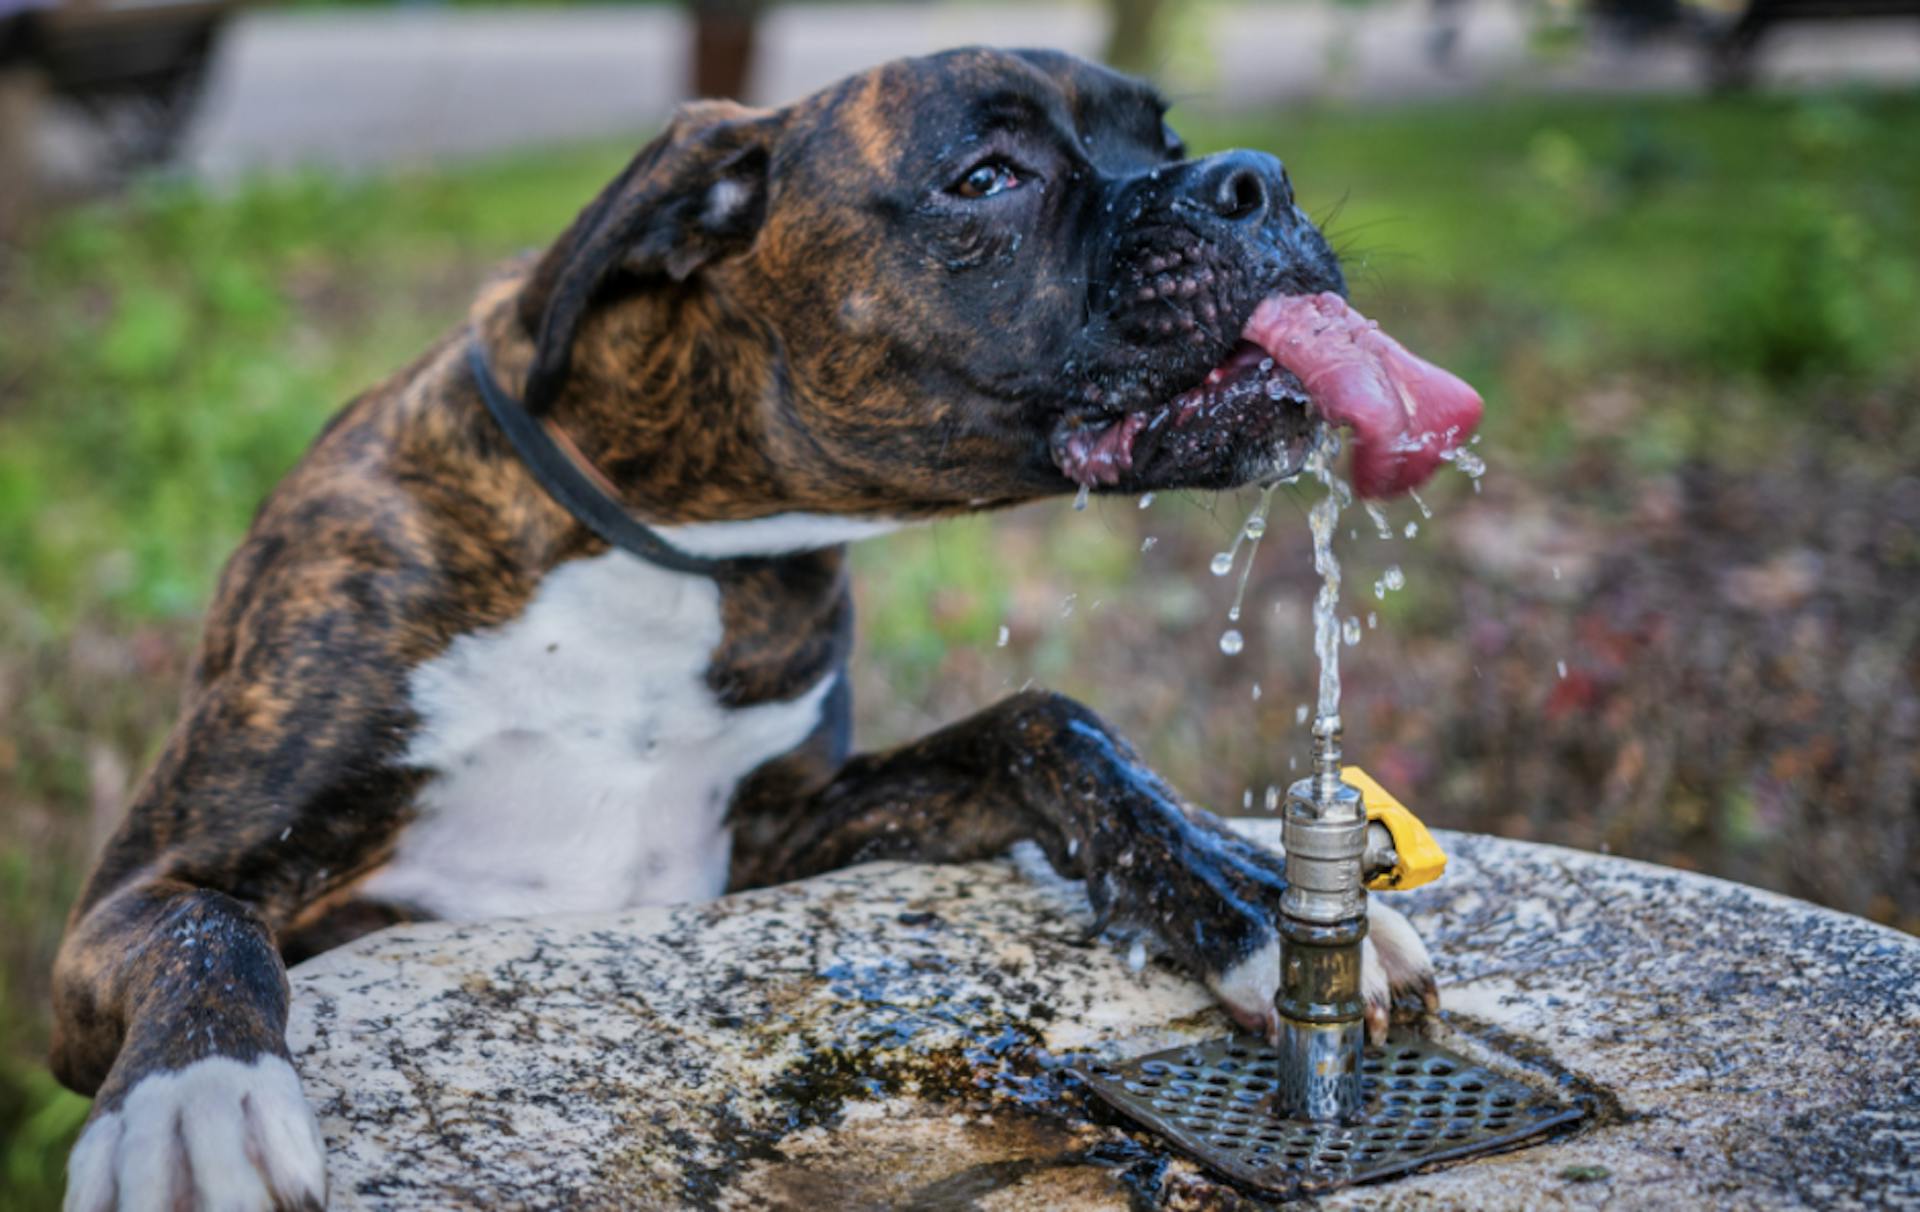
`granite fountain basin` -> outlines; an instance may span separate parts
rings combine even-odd
[[[879,864],[701,904],[587,917],[396,927],[296,967],[290,1042],[327,1138],[335,1208],[1044,1208],[1263,1207],[1102,1107],[1068,1069],[1218,1037],[1230,1028],[1203,988],[1157,957],[1134,972],[1122,940],[1088,937],[1091,917],[1082,889],[1018,855],[959,867]],[[1588,1110],[1581,1125],[1534,1146],[1332,1194],[1316,1207],[1534,1209],[1550,1206],[1801,1208],[1920,1206],[1920,940],[1784,897],[1669,869],[1550,847],[1441,833],[1454,862],[1445,880],[1394,900],[1426,934],[1440,966],[1446,1009],[1420,1028],[1435,1040]],[[1249,835],[1277,843],[1277,822],[1241,822]]]

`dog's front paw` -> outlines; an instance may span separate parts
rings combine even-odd
[[[69,1159],[66,1212],[125,1212],[193,1209],[197,1212],[257,1212],[270,1209],[320,1209],[326,1202],[324,1143],[292,1067],[278,1056],[264,1055],[249,1063],[219,1056],[200,1060],[178,1070],[153,1072],[138,1080],[115,1109],[99,1112],[83,1132]]]
[[[1395,1002],[1417,1001],[1428,1013],[1439,1010],[1440,1001],[1431,957],[1422,939],[1403,915],[1373,897],[1368,900],[1369,931],[1362,945],[1361,990],[1365,1005],[1364,1013],[1369,1039],[1377,1043],[1385,1040]],[[1279,1026],[1274,1003],[1280,985],[1281,943],[1276,933],[1245,932],[1255,945],[1233,963],[1201,974],[1232,1018],[1246,1030],[1273,1039]]]
[[[1440,1001],[1432,960],[1423,940],[1406,917],[1373,896],[1368,899],[1369,935],[1363,944],[1361,980],[1369,1038],[1378,1043],[1385,1039],[1395,1001],[1414,1000],[1428,1013],[1439,1011]]]

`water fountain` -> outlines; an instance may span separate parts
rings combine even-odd
[[[1367,933],[1367,889],[1416,888],[1441,876],[1447,857],[1418,819],[1358,767],[1342,767],[1340,718],[1326,713],[1315,718],[1313,772],[1289,788],[1281,825],[1289,886],[1281,901],[1282,971],[1276,1036],[1269,1040],[1235,1034],[1086,1072],[1087,1081],[1109,1104],[1241,1185],[1288,1199],[1503,1150],[1576,1122],[1585,1112],[1408,1030],[1394,1029],[1380,1045],[1367,1044],[1361,988],[1361,948]]]

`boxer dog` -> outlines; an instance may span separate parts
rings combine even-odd
[[[460,328],[341,412],[267,500],[220,580],[179,720],[74,909],[56,967],[54,1072],[96,1102],[69,1165],[69,1209],[319,1207],[327,1198],[323,1142],[289,1061],[287,964],[393,922],[602,911],[715,896],[871,860],[968,861],[1031,838],[1103,915],[1141,922],[1251,1030],[1272,1029],[1283,862],[1189,805],[1088,709],[1053,693],[1024,692],[900,749],[849,756],[847,542],[910,523],[1068,492],[1222,488],[1296,473],[1318,419],[1348,419],[1362,438],[1396,421],[1352,420],[1352,393],[1297,378],[1240,339],[1257,313],[1301,299],[1338,313],[1343,276],[1274,157],[1244,150],[1191,159],[1148,86],[1062,54],[971,49],[881,66],[778,111],[707,102],[684,107],[543,255],[484,289]],[[1404,920],[1376,906],[1364,978],[1376,1030],[1394,993],[1432,994],[1427,954]],[[1430,470],[1420,436],[1386,443],[1389,491]]]

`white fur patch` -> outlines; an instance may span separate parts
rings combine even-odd
[[[410,677],[411,702],[422,720],[405,760],[437,772],[416,799],[420,815],[401,835],[393,860],[366,882],[366,895],[421,907],[447,920],[463,920],[591,911],[708,899],[724,891],[731,850],[724,815],[738,780],[764,761],[792,749],[814,731],[831,676],[792,700],[732,711],[718,702],[704,680],[712,652],[722,639],[718,588],[710,579],[667,571],[621,551],[562,565],[548,575],[520,617],[498,628],[464,635]]]
[[[1369,918],[1369,935],[1363,947],[1362,972],[1362,991],[1369,1003],[1383,1007],[1390,1005],[1395,993],[1418,991],[1433,981],[1433,963],[1424,942],[1404,915],[1382,903],[1376,896],[1368,900]]]
[[[1432,982],[1433,964],[1423,941],[1405,917],[1373,896],[1367,902],[1369,930],[1361,952],[1361,993],[1371,1012],[1383,1024],[1395,993],[1419,991]],[[1280,984],[1281,943],[1274,939],[1208,982],[1212,990],[1229,1013],[1248,1031],[1271,1035],[1278,1022],[1273,1003]]]
[[[1280,941],[1273,937],[1247,957],[1209,981],[1212,991],[1233,1018],[1245,1029],[1272,1039],[1277,1029],[1277,1013],[1274,1003],[1279,986],[1282,953]]]
[[[775,555],[820,549],[885,534],[909,524],[900,519],[795,512],[742,521],[686,524],[653,528],[665,539],[688,554],[719,558],[755,555]]]
[[[276,1207],[324,1206],[326,1191],[324,1144],[295,1072],[287,1062],[270,1054],[247,1064],[224,1056],[204,1059],[179,1070],[154,1073],[139,1081],[117,1109],[99,1116],[87,1126],[69,1157],[65,1212],[164,1212],[179,1206],[213,1212],[257,1212]]]

